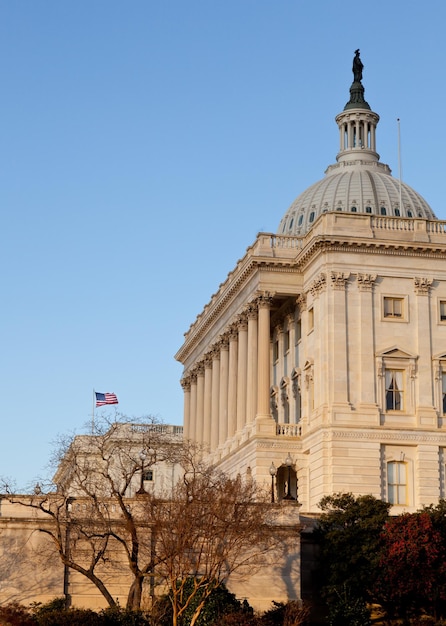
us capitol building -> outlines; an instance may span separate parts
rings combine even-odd
[[[336,163],[328,167],[323,178],[300,194],[281,218],[276,235],[261,232],[190,327],[176,357],[184,366],[184,436],[203,445],[207,458],[228,474],[251,477],[272,487],[272,498],[299,502],[301,513],[317,513],[321,497],[335,493],[372,494],[393,504],[392,513],[410,512],[446,497],[446,223],[439,221],[423,197],[408,185],[391,176],[390,167],[379,160],[376,134],[379,117],[364,99],[363,68],[358,49],[355,54],[350,99],[335,119],[340,132]]]

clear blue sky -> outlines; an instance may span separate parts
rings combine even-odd
[[[446,64],[444,1],[389,0],[345,5],[327,0],[156,0],[0,0],[0,248],[1,270],[0,347],[1,424],[0,475],[15,479],[23,489],[44,473],[57,434],[82,431],[91,418],[92,390],[116,392],[120,401],[119,410],[131,418],[151,414],[168,423],[182,423],[181,366],[173,359],[186,330],[260,230],[275,232],[285,210],[300,192],[319,179],[338,151],[338,130],[333,118],[348,101],[354,49],[361,48],[367,101],[381,117],[376,141],[382,159],[398,175],[396,117],[401,117],[403,179],[426,198],[439,218],[446,219],[444,200],[446,124],[444,119]]]

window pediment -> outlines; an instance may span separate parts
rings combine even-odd
[[[397,346],[389,348],[376,354],[377,357],[385,358],[412,359],[417,359],[418,355],[403,350]]]

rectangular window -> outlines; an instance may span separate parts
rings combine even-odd
[[[403,318],[403,304],[404,300],[403,298],[389,297],[384,297],[384,318],[395,318],[399,319]]]
[[[290,346],[290,333],[291,332],[288,331],[284,332],[284,351],[285,355],[289,350]]]
[[[402,461],[392,461],[387,464],[388,502],[394,505],[405,505],[407,502],[407,470],[406,463]]]
[[[308,311],[308,331],[310,332],[314,327],[314,309],[312,308],[311,307]]]
[[[153,481],[153,471],[151,470],[145,470],[143,476],[143,480],[146,481]]]
[[[278,361],[279,355],[279,345],[277,339],[273,344],[273,362],[274,362]]]
[[[403,396],[404,392],[403,387],[403,370],[393,370],[389,369],[385,371],[385,383],[386,411],[402,411],[404,408]]]
[[[439,311],[440,321],[446,321],[446,300],[441,300],[439,303]]]
[[[301,319],[299,318],[296,322],[296,343],[300,341],[301,340],[302,332],[302,328]]]

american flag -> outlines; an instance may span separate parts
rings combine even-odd
[[[105,405],[118,404],[118,400],[116,394],[107,392],[105,393],[95,392],[96,398],[96,407],[102,406]]]

